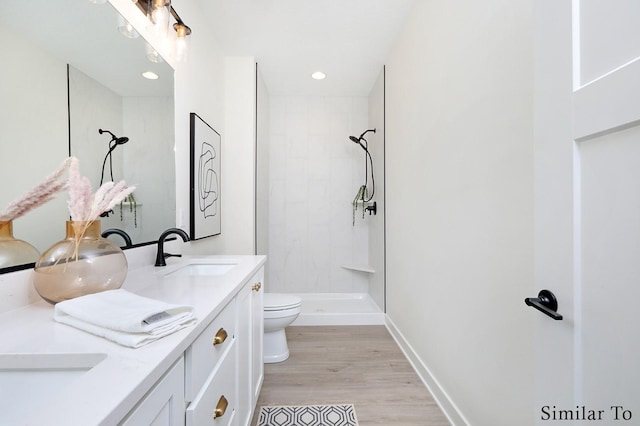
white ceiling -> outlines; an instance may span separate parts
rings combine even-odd
[[[380,73],[395,40],[403,27],[416,0],[201,0],[205,14],[227,55],[255,56],[270,95],[362,96],[367,96]],[[311,73],[319,70],[325,72],[328,77],[320,82],[310,78]],[[193,28],[196,37],[197,28]]]

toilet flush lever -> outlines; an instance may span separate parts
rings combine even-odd
[[[252,290],[257,292],[260,291],[262,285],[261,282],[259,282],[255,283],[252,287]]]
[[[525,304],[534,308],[540,311],[546,315],[556,320],[562,320],[563,316],[557,313],[558,304],[555,295],[550,291],[545,289],[540,291],[537,298],[525,298]]]

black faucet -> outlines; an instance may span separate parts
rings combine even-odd
[[[101,235],[103,238],[107,238],[109,235],[116,234],[122,237],[125,243],[125,248],[133,246],[132,245],[132,241],[129,235],[123,230],[116,228],[112,228],[105,230]]]
[[[181,255],[172,254],[164,253],[164,242],[167,237],[172,234],[180,235],[184,242],[190,241],[190,239],[187,233],[183,230],[179,228],[169,228],[162,233],[159,238],[157,244],[157,252],[155,264],[156,267],[162,266],[166,266],[165,258],[170,257],[181,257]]]

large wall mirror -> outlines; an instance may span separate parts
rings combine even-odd
[[[70,153],[80,159],[81,174],[90,178],[95,190],[99,185],[111,135],[98,129],[108,130],[118,137],[129,138],[126,143],[117,146],[105,164],[104,181],[124,179],[128,184],[136,186],[135,202],[122,203],[109,217],[102,218],[102,230],[113,228],[124,230],[130,237],[134,246],[156,240],[164,229],[175,226],[175,189],[173,69],[164,62],[151,62],[152,50],[141,37],[131,38],[125,22],[110,4],[95,4],[87,0],[1,0],[0,5],[0,32],[3,42],[0,48],[3,65],[0,69],[0,180],[0,209],[38,183],[59,166]],[[13,226],[14,237],[31,242],[40,252],[64,237],[65,221],[69,219],[66,191],[52,201],[15,220]],[[150,70],[159,77],[152,81],[141,76]],[[126,243],[118,235],[109,237],[122,247]]]

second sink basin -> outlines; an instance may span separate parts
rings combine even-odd
[[[194,263],[182,267],[166,275],[177,276],[215,276],[224,275],[237,265],[234,263],[227,263],[223,264],[219,263],[214,264],[208,263]]]

